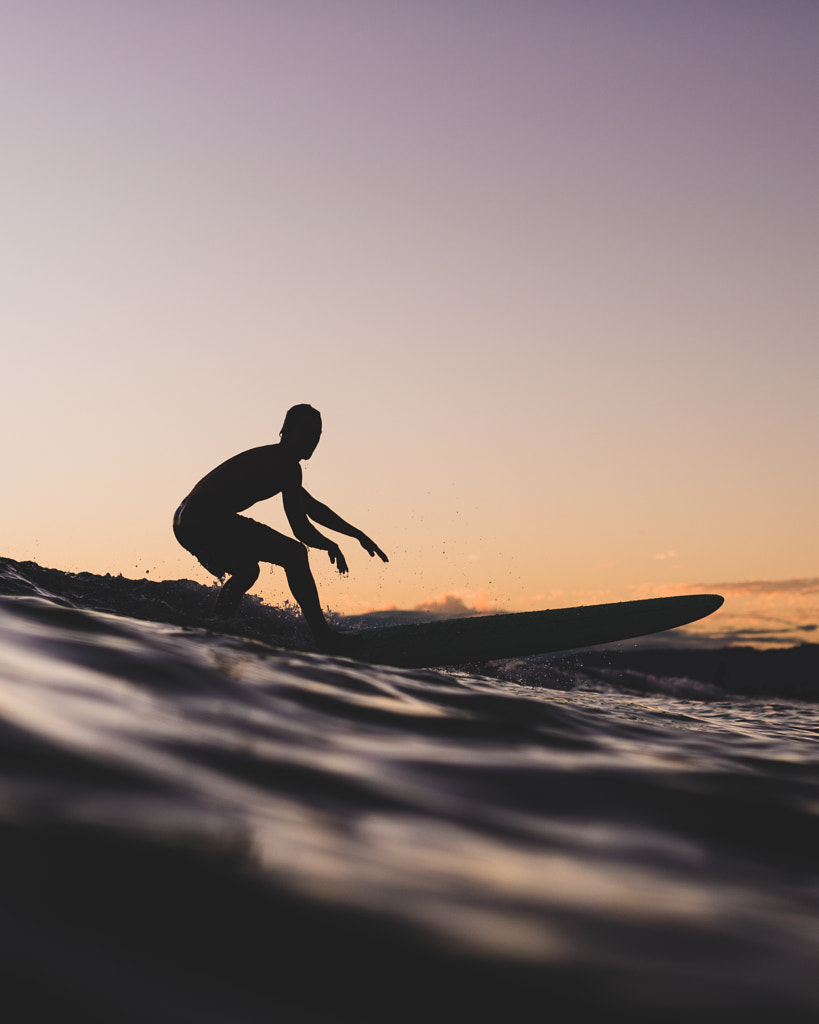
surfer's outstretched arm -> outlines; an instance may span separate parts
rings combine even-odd
[[[282,492],[283,504],[287,518],[295,536],[304,544],[327,551],[331,562],[335,564],[340,574],[347,574],[348,566],[339,546],[333,541],[327,538],[317,530],[309,520],[305,507],[304,497],[306,493],[303,488],[299,487]]]
[[[311,496],[305,489],[301,487],[302,495],[302,503],[305,513],[309,518],[323,526],[358,540],[371,556],[378,555],[384,562],[388,562],[388,557],[368,536],[358,529],[345,521],[332,510]]]

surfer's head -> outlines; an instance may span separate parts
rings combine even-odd
[[[287,412],[280,434],[283,443],[293,450],[298,459],[310,459],[319,441],[322,430],[321,414],[309,404],[300,404],[292,407]]]

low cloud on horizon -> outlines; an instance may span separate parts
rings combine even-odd
[[[686,593],[716,593],[726,598],[723,607],[707,618],[668,634],[669,643],[676,637],[687,645],[715,644],[766,647],[816,642],[819,625],[819,577],[798,577],[778,580],[757,579],[683,584],[640,588],[640,596],[662,596]]]
[[[726,597],[734,597],[758,595],[809,594],[819,595],[819,577],[807,577],[782,580],[751,580],[704,584],[691,584],[692,589],[712,589]]]
[[[423,612],[450,617],[457,617],[467,615],[496,613],[504,610],[490,605],[488,591],[480,590],[476,592],[462,591],[449,591],[414,606],[413,611]],[[471,599],[472,605],[468,605],[464,599]]]

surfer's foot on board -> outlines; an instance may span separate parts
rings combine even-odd
[[[361,648],[361,637],[355,633],[340,633],[333,630],[316,637],[316,647],[323,653],[352,657],[356,657]]]

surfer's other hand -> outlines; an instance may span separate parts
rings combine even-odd
[[[383,562],[388,562],[388,558],[384,552],[368,537],[362,534],[359,538],[361,544],[371,557],[378,555]]]
[[[328,555],[331,563],[335,564],[337,569],[340,574],[348,574],[348,566],[345,558],[341,550],[337,545],[332,545],[334,546],[328,549]]]

